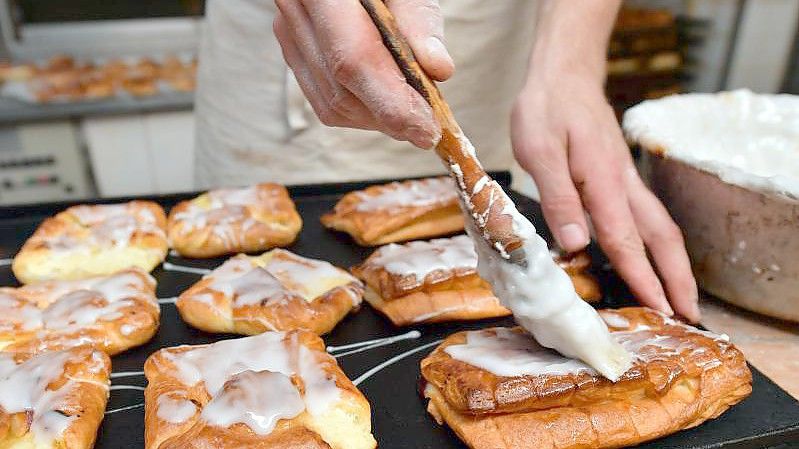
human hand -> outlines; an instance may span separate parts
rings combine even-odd
[[[379,130],[399,140],[406,140],[421,148],[430,148],[440,139],[440,126],[436,123],[429,105],[406,81],[381,39],[379,32],[358,0],[276,0],[278,11],[273,24],[274,31],[281,46],[284,57],[317,115],[324,124],[331,126]],[[434,79],[442,81],[452,76],[454,65],[443,43],[443,20],[437,0],[384,0],[395,17],[399,28],[405,37],[422,67]]]
[[[512,141],[516,158],[522,167],[533,176],[540,192],[543,214],[559,245],[567,251],[577,251],[590,242],[586,213],[590,216],[599,243],[615,268],[641,303],[670,314],[674,311],[694,322],[699,321],[698,294],[681,232],[662,204],[643,183],[636,169],[612,109],[605,98],[600,76],[572,71],[556,73],[549,67],[532,73],[515,104],[512,115]],[[656,268],[647,256],[647,249]]]

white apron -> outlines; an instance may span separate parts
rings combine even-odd
[[[276,7],[273,0],[208,0],[201,47],[195,110],[196,122],[195,180],[198,188],[241,185],[270,181],[292,184],[400,177],[444,173],[444,168],[432,152],[418,149],[405,142],[398,142],[377,132],[327,127],[318,121],[283,60],[280,48],[271,29]],[[512,165],[509,124],[512,104],[523,82],[533,38],[537,1],[530,0],[441,0],[445,21],[445,40],[455,63],[455,76],[440,85],[459,122],[478,150],[480,159],[488,170],[508,170]]]

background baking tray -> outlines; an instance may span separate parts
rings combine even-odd
[[[425,402],[418,396],[419,362],[433,348],[426,348],[386,366],[358,385],[371,403],[374,433],[382,449],[428,448],[443,449],[464,447],[450,430],[435,423],[425,410]],[[754,391],[752,395],[716,420],[642,446],[664,448],[749,448],[762,447],[799,439],[799,403],[754,368]],[[373,250],[355,245],[348,236],[323,229],[319,222],[320,215],[331,209],[342,193],[364,187],[364,183],[303,186],[289,188],[304,222],[303,230],[291,250],[304,256],[325,259],[343,268],[361,262]],[[96,448],[101,449],[143,448],[143,393],[137,388],[111,391],[107,414],[99,433]],[[421,333],[421,338],[404,341],[340,358],[339,363],[352,380],[388,361],[459,330],[511,324],[509,318],[461,324],[442,324],[416,327]],[[207,334],[190,328],[182,322],[173,304],[164,304],[162,308],[161,327],[154,339],[144,346],[129,351],[113,359],[113,371],[117,373],[141,371],[146,357],[159,348],[183,344],[208,343],[233,336]],[[65,208],[69,204],[55,203],[42,205],[0,209],[0,257],[12,257],[43,218]],[[340,345],[405,333],[410,329],[397,329],[365,304],[361,310],[345,318],[325,340],[330,345]],[[607,267],[597,248],[591,248],[594,258],[594,271],[601,283],[606,297],[603,305],[612,307],[626,304],[629,296],[622,283]],[[173,298],[199,279],[200,275],[159,269],[152,272],[158,281],[158,298]],[[528,198],[511,192],[522,213],[532,218],[538,229],[547,234],[537,204]],[[189,260],[169,255],[168,261],[185,266],[213,268],[225,259]],[[115,377],[112,385],[142,387],[147,384],[143,376]],[[173,195],[152,198],[167,208],[192,195]],[[0,285],[15,285],[9,266],[0,268]],[[504,185],[509,184],[509,175],[502,173],[495,176]]]

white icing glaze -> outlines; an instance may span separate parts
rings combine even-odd
[[[234,298],[234,305],[251,305],[265,300],[272,301],[282,300],[292,296],[299,296],[308,301],[312,301],[333,287],[351,283],[360,284],[360,282],[348,273],[326,262],[302,257],[276,248],[269,253],[273,255],[264,262],[259,258],[254,258],[244,255],[236,255],[204,277],[212,280],[209,288]],[[352,294],[354,305],[360,304],[360,296]]]
[[[723,181],[753,190],[781,193],[799,199],[799,96],[754,94],[746,89],[714,94],[690,94],[670,96],[662,99],[646,101],[628,110],[624,117],[624,129],[629,139],[651,149],[663,149],[666,155],[718,176]]]
[[[61,436],[74,419],[61,413],[68,401],[68,396],[79,381],[70,377],[57,389],[49,390],[48,386],[62,375],[66,363],[70,362],[71,354],[67,351],[55,351],[37,355],[19,364],[15,363],[13,354],[0,352],[0,407],[5,412],[11,414],[22,412],[32,412],[30,428],[35,440],[46,445]]]
[[[457,198],[457,192],[450,178],[444,177],[437,177],[418,180],[407,181],[402,183],[394,182],[387,185],[376,195],[368,194],[363,191],[355,192],[361,200],[356,206],[356,210],[361,211],[389,210],[401,207],[419,207],[448,202]]]
[[[291,419],[305,410],[305,404],[298,390],[292,383],[290,377],[280,373],[265,371],[254,372],[247,370],[232,376],[223,390],[206,405],[202,413],[202,418],[211,425],[226,427],[236,423],[243,423],[252,429],[255,433],[263,435],[271,433],[279,419]]]
[[[207,346],[192,349],[186,352],[165,354],[176,366],[176,377],[190,387],[202,382],[212,399],[201,415],[207,422],[228,425],[235,422],[241,422],[249,426],[255,432],[265,434],[270,432],[278,418],[294,416],[305,410],[314,415],[324,412],[340,398],[341,393],[334,380],[323,368],[317,354],[298,342],[295,336],[287,338],[285,332],[267,332],[256,336],[218,342]],[[302,395],[288,380],[292,376],[298,376],[306,388]],[[297,411],[295,395],[299,395],[303,403],[303,408]],[[283,376],[272,376],[268,374],[279,374]],[[292,393],[289,384],[295,389]],[[239,375],[246,372],[251,374]]]
[[[128,202],[123,204],[101,205],[84,205],[74,206],[68,209],[69,213],[73,215],[82,226],[90,231],[84,241],[76,235],[71,234],[69,228],[64,232],[46,236],[38,236],[47,244],[50,249],[64,251],[85,249],[89,246],[125,246],[130,244],[130,240],[135,233],[151,234],[165,238],[164,230],[158,226],[156,218],[149,209],[136,207],[132,207]]]
[[[216,236],[229,248],[241,246],[241,236],[257,223],[247,210],[248,207],[263,205],[270,198],[264,198],[257,186],[250,187],[212,190],[207,193],[208,205],[202,205],[194,201],[189,202],[186,209],[174,215],[174,219],[184,225],[179,229],[182,234],[206,227],[211,227],[211,232]],[[241,225],[240,231],[233,227],[237,224]],[[276,192],[270,191],[271,196],[275,196]]]
[[[507,328],[495,328],[483,330],[467,332],[466,343],[446,347],[444,351],[453,358],[485,370],[499,376],[550,375],[564,375],[584,373],[596,375],[596,371],[582,361],[564,356],[540,345],[528,335],[512,331]],[[617,331],[611,334],[615,341],[631,353],[634,360],[646,363],[681,355],[690,355],[706,351],[705,347],[685,338],[659,334],[653,331],[647,326],[641,326],[631,330]],[[675,322],[690,333],[699,334],[718,341],[725,341],[724,337]],[[714,359],[707,359],[696,362],[705,370],[719,365],[721,361]],[[603,314],[603,318],[609,321],[614,317],[624,319],[620,314]]]
[[[5,312],[0,319],[0,328],[4,328],[20,322],[23,330],[45,329],[50,330],[76,330],[90,326],[102,321],[114,320],[121,317],[119,310],[132,304],[131,298],[139,298],[148,300],[158,307],[154,299],[142,292],[151,287],[145,283],[155,283],[148,275],[146,280],[131,272],[122,272],[109,276],[92,278],[75,281],[53,281],[22,287],[13,294],[0,294],[0,309]],[[136,330],[130,327],[129,334]],[[120,329],[124,335],[126,329]]]
[[[520,213],[498,184],[493,181],[487,206],[482,214],[477,212],[471,199],[475,192],[467,192],[462,170],[455,163],[450,167],[460,187],[462,208],[466,217],[466,231],[474,242],[478,258],[478,273],[493,286],[493,291],[503,305],[511,310],[517,322],[531,333],[540,344],[572,358],[577,358],[587,363],[614,382],[631,366],[631,355],[611,337],[606,325],[595,310],[578,296],[568,275],[552,258],[546,243],[537,233],[531,222]],[[509,255],[498,241],[492,248],[485,226],[488,221],[489,213],[497,207],[497,200],[502,207],[502,213],[512,218],[513,232],[522,242],[522,249],[526,256],[526,267],[509,262]],[[470,149],[471,144],[466,136],[459,135],[463,148]]]
[[[157,409],[156,414],[159,419],[174,424],[181,424],[189,420],[196,413],[197,409],[194,403],[187,399],[185,392],[173,392],[169,394],[163,394],[157,398]]]
[[[426,276],[437,270],[476,269],[477,265],[477,257],[472,240],[465,235],[449,238],[410,242],[402,245],[396,244],[391,244],[381,247],[374,256],[370,257],[368,263],[382,267],[389,273],[401,276],[413,276],[418,282],[423,282]]]

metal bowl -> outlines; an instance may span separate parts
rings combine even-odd
[[[766,315],[799,322],[799,222],[799,201],[784,192],[741,186],[726,181],[710,170],[669,156],[669,149],[643,139],[631,139],[630,143],[641,148],[640,168],[651,188],[664,203],[683,232],[697,280],[704,290],[735,305]]]

